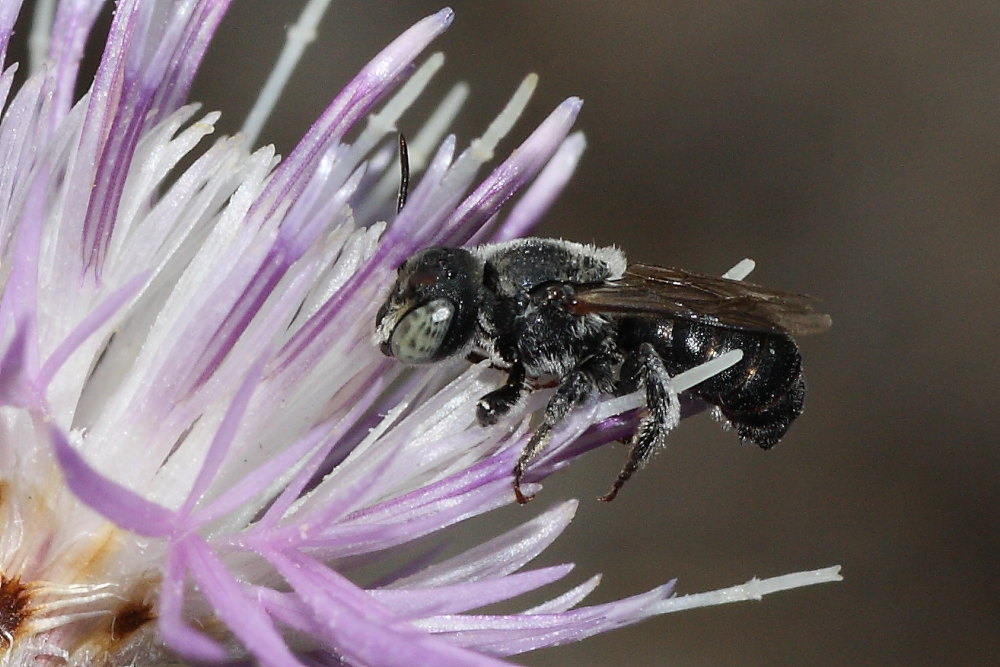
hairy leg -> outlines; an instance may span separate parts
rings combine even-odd
[[[551,436],[553,429],[577,406],[595,397],[600,391],[607,391],[612,381],[615,359],[610,356],[595,356],[582,363],[562,379],[556,392],[549,401],[544,412],[543,421],[535,431],[524,448],[514,468],[514,491],[518,503],[524,504],[532,500],[534,496],[526,496],[521,492],[520,485],[529,461],[544,448]]]
[[[630,383],[634,380],[625,375],[625,367],[636,369],[640,380],[645,385],[648,414],[641,420],[636,433],[633,437],[629,457],[614,483],[609,493],[599,499],[605,502],[611,502],[625,483],[637,469],[646,463],[652,455],[665,441],[667,433],[676,426],[680,418],[680,404],[676,393],[671,384],[669,375],[662,360],[649,343],[643,343],[634,357],[627,360],[623,366],[623,380]]]

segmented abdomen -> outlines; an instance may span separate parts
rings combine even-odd
[[[741,438],[755,443],[766,450],[781,439],[792,422],[802,411],[805,388],[798,348],[792,339],[785,335],[737,330],[684,321],[674,321],[672,328],[668,368],[672,374],[695,366],[732,349],[743,349],[743,358],[736,365],[692,389],[692,393],[719,407],[723,415],[733,424]]]

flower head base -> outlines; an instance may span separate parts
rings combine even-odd
[[[418,247],[517,236],[533,226],[571,174],[585,141],[569,133],[581,102],[571,97],[476,188],[476,176],[523,107],[535,82],[530,76],[494,124],[462,152],[444,131],[466,92],[456,87],[411,142],[414,166],[424,170],[403,211],[387,226],[393,210],[395,122],[443,61],[434,55],[413,72],[414,59],[452,22],[450,9],[425,18],[387,47],[335,98],[290,155],[280,161],[268,147],[250,153],[240,137],[224,137],[199,150],[218,116],[184,104],[192,78],[228,2],[119,2],[96,77],[81,100],[73,100],[80,53],[100,5],[62,1],[32,40],[46,60],[13,92],[13,65],[0,73],[0,98],[9,99],[0,126],[0,501],[0,652],[6,665],[49,656],[75,664],[130,664],[173,653],[202,662],[251,656],[263,664],[289,665],[324,655],[355,664],[473,664],[579,638],[688,605],[692,598],[672,598],[669,585],[623,601],[577,609],[597,577],[519,615],[466,614],[552,582],[568,573],[570,566],[522,570],[571,520],[575,504],[565,503],[472,550],[441,561],[435,551],[401,552],[399,548],[511,501],[510,472],[527,429],[478,428],[473,403],[495,380],[491,369],[444,367],[408,373],[379,354],[370,341],[375,308],[395,266]],[[594,405],[571,424],[533,470],[537,480],[580,452],[618,436],[621,412],[636,406],[626,398]],[[5,52],[19,8],[17,2],[0,0],[0,48]],[[382,560],[398,563],[374,579],[355,574],[359,566]],[[760,596],[766,588],[722,593],[714,602]],[[499,209],[521,189],[524,194],[498,225]],[[832,569],[790,584],[835,579]],[[344,138],[364,117],[370,120],[350,144]]]

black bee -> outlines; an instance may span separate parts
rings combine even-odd
[[[640,264],[627,265],[623,254],[614,247],[599,248],[555,239],[530,238],[466,249],[441,247],[423,249],[401,265],[395,285],[377,315],[375,339],[384,353],[410,364],[429,363],[475,350],[509,371],[507,382],[478,401],[477,417],[480,424],[491,425],[507,414],[530,388],[526,379],[554,375],[559,385],[545,409],[543,420],[525,447],[514,469],[514,490],[519,503],[530,501],[519,489],[528,461],[544,447],[553,428],[576,406],[600,393],[626,394],[644,386],[648,411],[632,440],[629,458],[604,501],[611,501],[630,476],[661,445],[677,418],[676,394],[671,391],[670,377],[730,350],[741,349],[744,357],[735,365],[689,390],[692,394],[714,405],[735,428],[741,439],[766,449],[778,442],[802,409],[805,389],[799,352],[789,334],[815,333],[830,327],[830,317],[813,312],[807,296],[770,290],[751,283]]]
[[[743,350],[743,358],[733,366],[692,388],[688,392],[715,406],[742,439],[768,449],[779,441],[802,410],[805,388],[799,351],[789,334],[814,334],[830,327],[830,316],[813,312],[808,296],[766,289],[751,283],[642,264],[627,265],[621,250],[552,239],[530,238],[469,248],[432,247],[419,252],[400,265],[396,282],[377,314],[375,340],[385,354],[411,364],[429,363],[475,351],[508,371],[507,383],[479,399],[476,418],[483,426],[497,423],[531,388],[527,379],[553,375],[559,382],[541,421],[515,464],[513,487],[519,504],[530,500],[519,487],[528,463],[546,444],[553,429],[574,407],[601,393],[623,395],[645,387],[647,412],[632,439],[629,457],[604,501],[612,501],[631,474],[650,458],[679,418],[679,408],[671,377],[733,349]],[[405,202],[408,179],[404,141],[400,138],[403,179],[399,196],[399,209]]]

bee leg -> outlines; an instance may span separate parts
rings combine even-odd
[[[614,388],[612,393],[616,396],[624,396],[632,393],[638,390],[642,385],[642,366],[637,355],[631,355],[626,358],[622,364],[619,373],[619,379]]]
[[[612,501],[632,474],[649,460],[654,452],[664,443],[667,433],[676,426],[680,419],[680,403],[663,362],[650,343],[643,343],[634,357],[627,359],[623,366],[623,376],[629,363],[634,360],[640,379],[646,390],[647,415],[643,417],[633,438],[629,456],[608,494],[599,498],[603,503]]]
[[[529,461],[541,450],[548,441],[551,435],[551,426],[544,423],[536,429],[523,449],[513,469],[514,480],[513,485],[516,501],[523,506],[534,499],[534,494],[525,496],[521,490],[521,482]]]
[[[558,388],[547,404],[542,421],[525,446],[513,470],[514,478],[513,488],[518,503],[524,504],[532,500],[534,496],[526,496],[521,492],[520,485],[528,463],[548,442],[555,427],[578,405],[597,395],[602,388],[610,385],[613,378],[612,366],[615,362],[614,358],[609,356],[595,356],[586,361],[562,378]]]
[[[500,388],[484,395],[477,403],[476,414],[478,423],[482,426],[487,426],[495,424],[513,408],[527,388],[525,382],[525,369],[521,363],[517,362],[510,369],[506,383]]]

